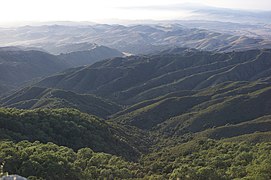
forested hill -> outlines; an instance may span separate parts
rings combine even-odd
[[[136,56],[124,58],[117,58],[105,61],[98,62],[93,65],[69,71],[53,76],[44,79],[36,84],[39,86],[69,90],[79,93],[86,93],[95,94],[115,101],[124,104],[133,104],[145,100],[151,99],[174,92],[184,90],[199,90],[225,82],[230,81],[253,81],[261,79],[270,78],[271,68],[271,50],[255,50],[239,52],[221,53],[208,52],[189,49],[176,49],[171,51],[166,51],[156,55],[140,56]]]
[[[95,62],[103,60],[109,58],[117,57],[121,57],[124,55],[122,53],[114,49],[109,48],[104,46],[99,46],[97,45],[91,49],[79,50],[59,55],[53,55],[43,51],[37,50],[31,50],[31,48],[13,47],[0,47],[0,96],[19,87],[24,86],[33,82],[31,81],[36,81],[37,79],[46,77],[62,71],[66,69],[81,66],[93,64]]]
[[[144,148],[144,135],[139,139],[135,136],[131,137],[129,132],[123,127],[119,127],[116,125],[112,125],[105,122],[94,116],[82,113],[80,111],[72,109],[55,109],[51,110],[47,109],[25,110],[8,109],[0,108],[0,139],[8,140],[12,140],[16,142],[24,140],[33,141],[39,141],[44,143],[48,142],[52,142],[62,146],[66,146],[75,150],[85,147],[89,147],[98,152],[105,152],[125,157],[126,159],[135,160],[139,157],[140,153],[145,151]],[[139,147],[134,145],[140,142]]]
[[[46,76],[63,70],[69,67],[64,63],[60,62],[58,58],[54,56],[44,52],[31,50],[31,51],[14,50],[12,51],[8,50],[4,50],[0,51],[0,82],[2,87],[0,89],[0,95],[5,92],[12,89],[24,84],[25,83],[33,80],[37,78]]]
[[[122,108],[121,106],[113,102],[88,94],[78,94],[70,91],[66,91],[57,89],[53,89],[37,87],[26,87],[0,100],[0,103],[5,107],[10,107],[22,109],[48,108],[52,109],[57,108],[74,108],[80,110],[81,112],[85,112],[102,118],[106,118],[111,115],[121,110]]]

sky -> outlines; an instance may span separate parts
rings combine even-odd
[[[150,20],[165,20],[183,18],[187,17],[191,15],[191,10],[181,10],[173,7],[181,7],[182,5],[187,6],[188,2],[190,6],[199,5],[229,8],[251,10],[249,9],[262,10],[267,10],[271,11],[271,0],[196,0],[0,0],[1,5],[0,10],[0,24],[29,21],[30,22],[57,21],[85,21],[100,22],[112,19],[139,20],[147,19]]]

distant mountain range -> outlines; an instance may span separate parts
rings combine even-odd
[[[192,20],[190,24],[184,21],[172,21],[159,24],[145,25],[128,25],[130,26],[101,24],[91,25],[72,26],[56,25],[32,26],[28,26],[13,28],[8,28],[0,29],[0,45],[5,46],[17,46],[34,47],[42,49],[52,54],[68,53],[74,51],[84,51],[96,46],[95,44],[106,46],[117,50],[121,52],[125,52],[133,54],[141,54],[156,53],[162,50],[172,47],[186,47],[214,51],[226,51],[239,50],[237,51],[259,48],[271,48],[270,33],[270,27],[261,25],[247,25],[232,23],[221,24],[221,22],[209,22],[210,28],[206,22],[205,26]],[[246,31],[244,26],[249,27]],[[261,31],[258,30],[260,26]]]

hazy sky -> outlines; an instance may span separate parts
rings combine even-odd
[[[19,21],[98,21],[106,19],[131,19],[135,20],[146,19],[169,19],[185,17],[191,15],[186,11],[175,10],[171,8],[184,3],[189,3],[220,7],[239,9],[248,9],[271,10],[271,0],[0,0],[1,4],[0,13],[0,23],[5,23]],[[170,7],[168,8],[156,8],[159,7]]]

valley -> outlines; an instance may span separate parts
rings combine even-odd
[[[0,26],[0,179],[4,180],[9,175],[18,175],[30,180],[61,180],[65,179],[86,180],[92,179],[103,180],[127,179],[160,180],[168,179],[175,180],[271,180],[271,26],[269,21],[270,11],[251,11],[204,6],[193,7],[189,4],[158,5],[151,7],[133,7],[129,11],[139,10],[148,11],[163,12],[167,9],[175,13],[180,10],[192,11],[186,18],[164,19],[116,19],[117,23],[97,23],[86,21],[66,21],[38,22],[20,26]],[[124,7],[117,7],[119,12]]]

